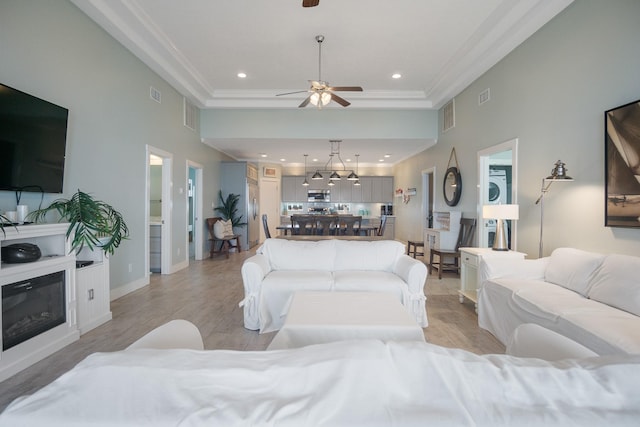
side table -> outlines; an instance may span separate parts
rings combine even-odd
[[[465,248],[460,248],[461,256],[461,289],[458,291],[460,304],[466,298],[475,303],[476,314],[477,312],[477,291],[479,283],[479,273],[478,268],[482,259],[493,257],[508,257],[516,259],[524,259],[527,254],[515,251],[495,251],[491,248],[481,248],[467,247]]]

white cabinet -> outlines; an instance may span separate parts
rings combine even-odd
[[[93,252],[85,248],[76,256],[79,261],[93,261],[92,264],[82,267],[76,269],[76,274],[78,325],[81,335],[112,319],[112,314],[110,310],[109,260],[105,253],[97,247]]]
[[[369,202],[378,203],[393,203],[393,196],[394,192],[393,187],[393,177],[383,176],[378,176],[374,177],[364,177],[371,181],[371,197]]]
[[[303,176],[282,176],[282,202],[291,202],[302,203],[307,201],[307,189],[313,187],[313,183],[308,187],[303,186],[304,178]]]
[[[461,258],[461,289],[458,291],[460,303],[466,298],[472,301],[476,304],[476,313],[477,311],[477,291],[479,284],[479,270],[480,262],[484,259],[495,257],[501,257],[519,259],[524,259],[526,254],[514,251],[495,251],[491,248],[460,248]]]
[[[161,273],[161,240],[162,224],[151,224],[150,227],[149,241],[150,253],[149,252],[150,260],[150,271],[152,272]]]
[[[0,263],[0,287],[10,284],[28,280],[53,273],[64,272],[64,289],[65,319],[64,323],[58,325],[11,347],[0,351],[0,382],[25,368],[39,361],[74,341],[78,339],[79,335],[77,324],[77,309],[75,278],[75,256],[70,250],[70,245],[66,237],[69,223],[37,224],[4,227],[4,233],[0,232],[0,246],[4,247],[16,243],[29,243],[37,245],[41,252],[42,256],[39,260],[33,262],[13,264],[7,263]],[[0,320],[0,324],[6,320],[4,316]]]

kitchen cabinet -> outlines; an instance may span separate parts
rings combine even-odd
[[[302,185],[304,181],[304,176],[282,176],[282,202],[289,202],[302,203],[307,201],[307,189],[312,188],[313,184],[310,180],[311,185],[307,187]]]
[[[370,202],[377,203],[393,203],[393,177],[381,176],[377,177],[365,177],[371,180],[371,198]]]
[[[526,254],[514,251],[495,251],[491,248],[470,248],[460,248],[461,258],[461,289],[458,291],[460,304],[466,298],[475,303],[476,313],[477,311],[477,291],[479,284],[479,268],[480,262],[484,259],[497,257],[519,259],[524,259]]]

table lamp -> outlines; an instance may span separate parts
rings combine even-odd
[[[519,206],[515,204],[495,204],[491,205],[483,205],[483,218],[496,219],[496,233],[492,249],[496,251],[508,251],[509,249],[506,234],[504,228],[503,220],[515,220],[519,219]]]

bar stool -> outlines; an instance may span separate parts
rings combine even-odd
[[[409,240],[407,243],[407,255],[410,255],[414,257],[412,258],[416,258],[416,256],[424,256],[424,249],[422,249],[422,252],[418,252],[418,248],[424,248],[424,241],[413,241]]]

